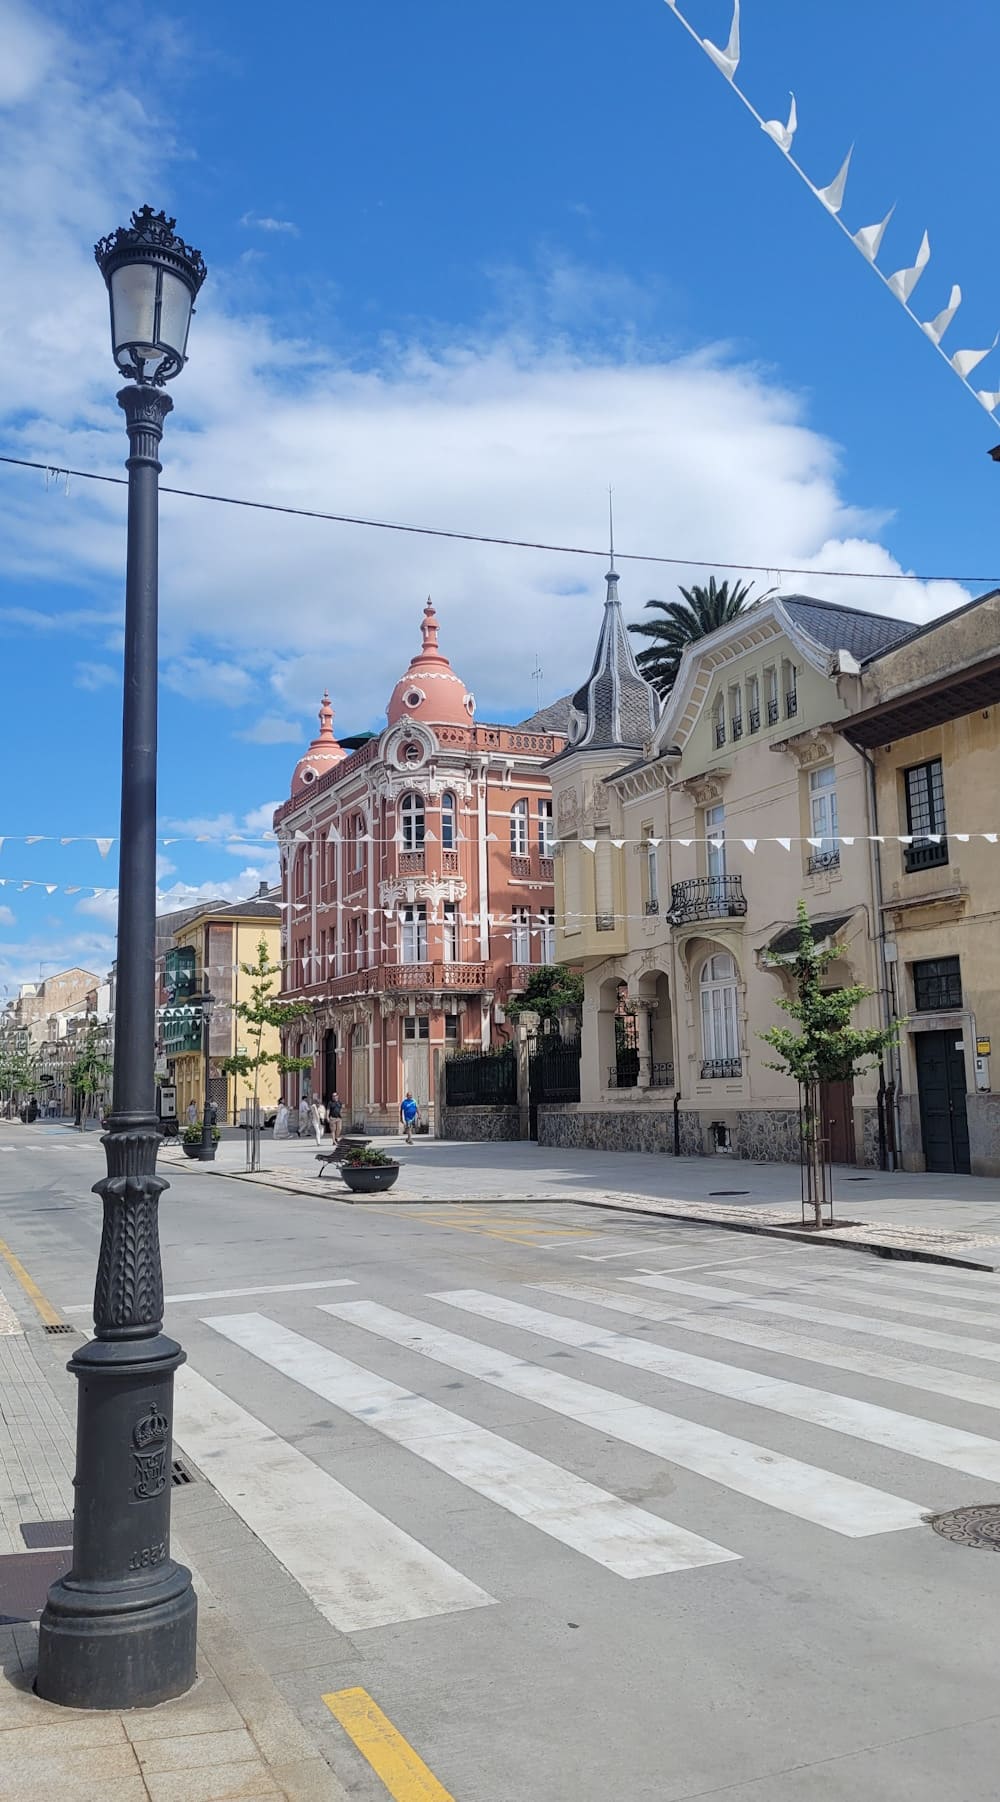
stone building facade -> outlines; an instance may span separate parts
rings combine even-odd
[[[864,664],[858,710],[838,727],[844,739],[871,760],[874,830],[877,834],[875,920],[893,1013],[903,1021],[895,1073],[895,1115],[904,1168],[1000,1177],[1000,1100],[993,1079],[1000,1066],[1000,948],[997,899],[1000,894],[1000,805],[997,780],[1000,754],[1000,593],[992,593],[931,625]]]
[[[421,624],[421,646],[389,697],[386,728],[361,742],[338,743],[328,696],[320,708],[320,732],[294,770],[290,797],[274,814],[281,855],[285,977],[284,998],[308,1002],[312,1017],[285,1037],[289,1054],[313,1057],[312,1073],[286,1083],[286,1098],[294,1105],[304,1090],[326,1100],[337,1090],[347,1119],[393,1128],[406,1090],[419,1102],[422,1121],[432,1129],[441,1061],[461,1049],[487,1048],[508,1034],[503,1004],[527,981],[532,966],[553,961],[555,933],[551,785],[545,766],[566,742],[554,725],[558,708],[511,726],[478,722],[472,695],[439,647],[437,615],[428,601]]]
[[[544,1113],[539,1134],[548,1142],[705,1154],[721,1150],[758,1159],[798,1158],[797,1090],[769,1065],[772,1055],[757,1035],[783,1018],[776,1005],[790,981],[774,957],[794,949],[797,902],[805,899],[817,939],[843,947],[826,978],[832,987],[858,983],[878,991],[883,981],[872,936],[872,880],[864,761],[838,727],[857,706],[862,660],[912,632],[913,626],[800,596],[769,597],[685,651],[675,686],[661,712],[651,695],[642,711],[639,673],[623,633],[612,571],[598,660],[579,700],[570,746],[552,767],[558,840],[557,956],[585,969],[581,1104]],[[849,1162],[872,1160],[877,1152],[877,1072],[868,1072],[827,1095],[834,1157]],[[857,1024],[879,1025],[884,1003],[878,992],[857,1011]],[[629,693],[631,715],[608,713],[607,692]]]

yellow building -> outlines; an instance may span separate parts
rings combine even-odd
[[[870,761],[875,789],[874,831],[878,833],[875,906],[894,1009],[904,1020],[896,1069],[895,1118],[904,1168],[1000,1176],[1000,1098],[992,1090],[994,1052],[1000,1058],[1000,959],[1000,649],[1000,593],[993,593],[940,620],[865,664],[860,708],[839,730]]]
[[[281,914],[275,892],[262,883],[257,897],[237,904],[208,903],[204,911],[194,914],[178,928],[165,961],[166,1008],[160,1014],[168,1076],[176,1083],[178,1119],[185,1124],[192,1100],[201,1118],[205,1094],[205,1067],[198,1010],[190,1005],[191,998],[202,993],[206,972],[214,1002],[210,1019],[209,1056],[209,1099],[217,1105],[219,1124],[237,1124],[241,1108],[253,1097],[254,1075],[245,1078],[222,1073],[222,1061],[238,1052],[257,1053],[248,1027],[236,1014],[237,1003],[250,1000],[251,981],[240,966],[257,962],[260,940],[265,942],[270,963],[280,962]],[[277,1105],[280,1081],[276,1065],[266,1065],[257,1076],[257,1094],[262,1108]],[[277,1053],[281,1049],[278,1029],[265,1027],[261,1049]],[[273,992],[277,997],[281,979],[273,978]]]
[[[885,1015],[884,982],[871,931],[872,881],[865,765],[860,753],[837,729],[857,707],[863,661],[917,630],[914,626],[802,596],[769,596],[684,652],[674,690],[648,726],[649,692],[620,633],[617,664],[599,655],[589,682],[575,695],[569,748],[551,767],[557,838],[557,959],[584,967],[585,989],[580,1105],[541,1111],[538,1130],[543,1142],[797,1159],[798,1097],[794,1083],[768,1066],[774,1057],[758,1035],[784,1019],[776,1004],[790,990],[775,957],[794,949],[797,902],[806,901],[817,940],[844,946],[826,978],[832,987],[861,984],[878,992],[855,1015],[858,1026],[879,1026]],[[839,1161],[876,1161],[880,1148],[879,1072],[831,1088],[827,1098],[833,1156]]]

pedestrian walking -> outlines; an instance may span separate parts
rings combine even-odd
[[[317,1146],[321,1146],[323,1137],[326,1117],[326,1111],[322,1102],[314,1099],[310,1107],[310,1121]]]
[[[327,1119],[331,1135],[335,1143],[340,1139],[342,1128],[342,1105],[338,1092],[334,1090],[327,1105]]]
[[[274,1123],[273,1138],[283,1140],[289,1138],[289,1111],[285,1101],[281,1100],[278,1105]]]
[[[400,1107],[400,1115],[403,1131],[407,1144],[413,1144],[413,1129],[418,1116],[418,1105],[408,1089]]]
[[[197,1105],[193,1098],[188,1104],[187,1109],[187,1120],[189,1125],[196,1125],[197,1117]]]
[[[300,1138],[308,1133],[310,1126],[310,1103],[308,1095],[304,1093],[300,1100],[298,1111],[298,1131]]]

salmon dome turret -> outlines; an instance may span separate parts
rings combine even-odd
[[[347,754],[335,737],[333,731],[333,712],[328,692],[324,692],[318,715],[320,731],[296,766],[292,777],[291,794],[295,797],[303,794],[334,766],[345,759]]]
[[[438,646],[438,621],[432,602],[428,597],[421,624],[422,648],[412,659],[407,671],[396,684],[386,710],[389,726],[410,719],[432,725],[469,725],[475,713],[475,699]]]

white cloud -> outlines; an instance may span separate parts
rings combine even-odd
[[[240,223],[243,227],[270,233],[286,234],[299,236],[299,227],[293,222],[269,216],[260,216],[248,211],[241,218]]]
[[[53,924],[45,936],[19,941],[0,941],[0,1000],[4,1000],[3,989],[14,995],[20,983],[37,982],[40,964],[48,974],[60,969],[80,967],[103,977],[107,971],[114,956],[114,938],[95,929],[75,931]]]
[[[896,577],[888,583],[786,575],[783,586],[923,620],[968,598],[956,585],[915,583],[878,541],[886,519],[844,502],[835,447],[805,423],[804,404],[772,375],[717,346],[681,357],[653,338],[654,313],[640,285],[549,255],[533,275],[507,270],[497,275],[498,308],[487,328],[381,346],[365,368],[329,346],[291,339],[249,306],[246,276],[213,266],[192,330],[190,356],[163,442],[164,482],[314,509],[600,549],[605,540],[605,487],[616,486],[616,537],[625,549],[766,565],[859,568]],[[170,548],[160,571],[165,682],[188,696],[235,708],[253,701],[267,669],[277,709],[314,708],[328,684],[341,731],[377,724],[393,684],[418,646],[422,599],[431,591],[441,616],[442,646],[478,697],[481,716],[535,706],[530,670],[540,656],[549,700],[585,675],[600,620],[604,555],[586,558],[413,536],[163,497]],[[139,192],[162,192],[162,149],[170,134],[108,70],[103,44],[81,45],[26,11],[11,10],[21,47],[7,107],[8,167],[0,192],[0,339],[17,345],[0,393],[12,448],[22,455],[119,474],[124,450],[107,344],[106,301],[90,255],[94,220],[114,226]],[[52,577],[116,601],[121,590],[121,490],[52,484],[4,474],[0,567],[8,576]],[[708,571],[622,562],[622,597],[629,615]],[[113,627],[121,615],[79,608],[79,630]],[[40,631],[77,629],[42,613],[29,623]],[[52,357],[52,342],[72,344],[73,357]],[[178,221],[196,239],[197,221]]]
[[[291,743],[301,743],[303,736],[302,728],[296,721],[271,714],[262,716],[251,727],[234,732],[233,737],[247,742],[268,745]]]
[[[246,832],[251,834],[271,831],[274,811],[280,805],[280,801],[268,801],[249,811],[244,815],[243,828]]]
[[[16,923],[16,918],[12,909],[8,906],[4,905],[0,905],[0,926],[14,926]]]
[[[271,831],[273,813],[280,803],[276,801],[268,801],[244,813],[239,821],[234,813],[226,812],[211,816],[195,816],[184,818],[170,818],[164,824],[163,835],[167,837],[223,839],[247,836],[256,838]]]
[[[106,687],[118,685],[121,680],[121,672],[109,665],[85,661],[75,664],[74,685],[82,689],[96,692]]]

